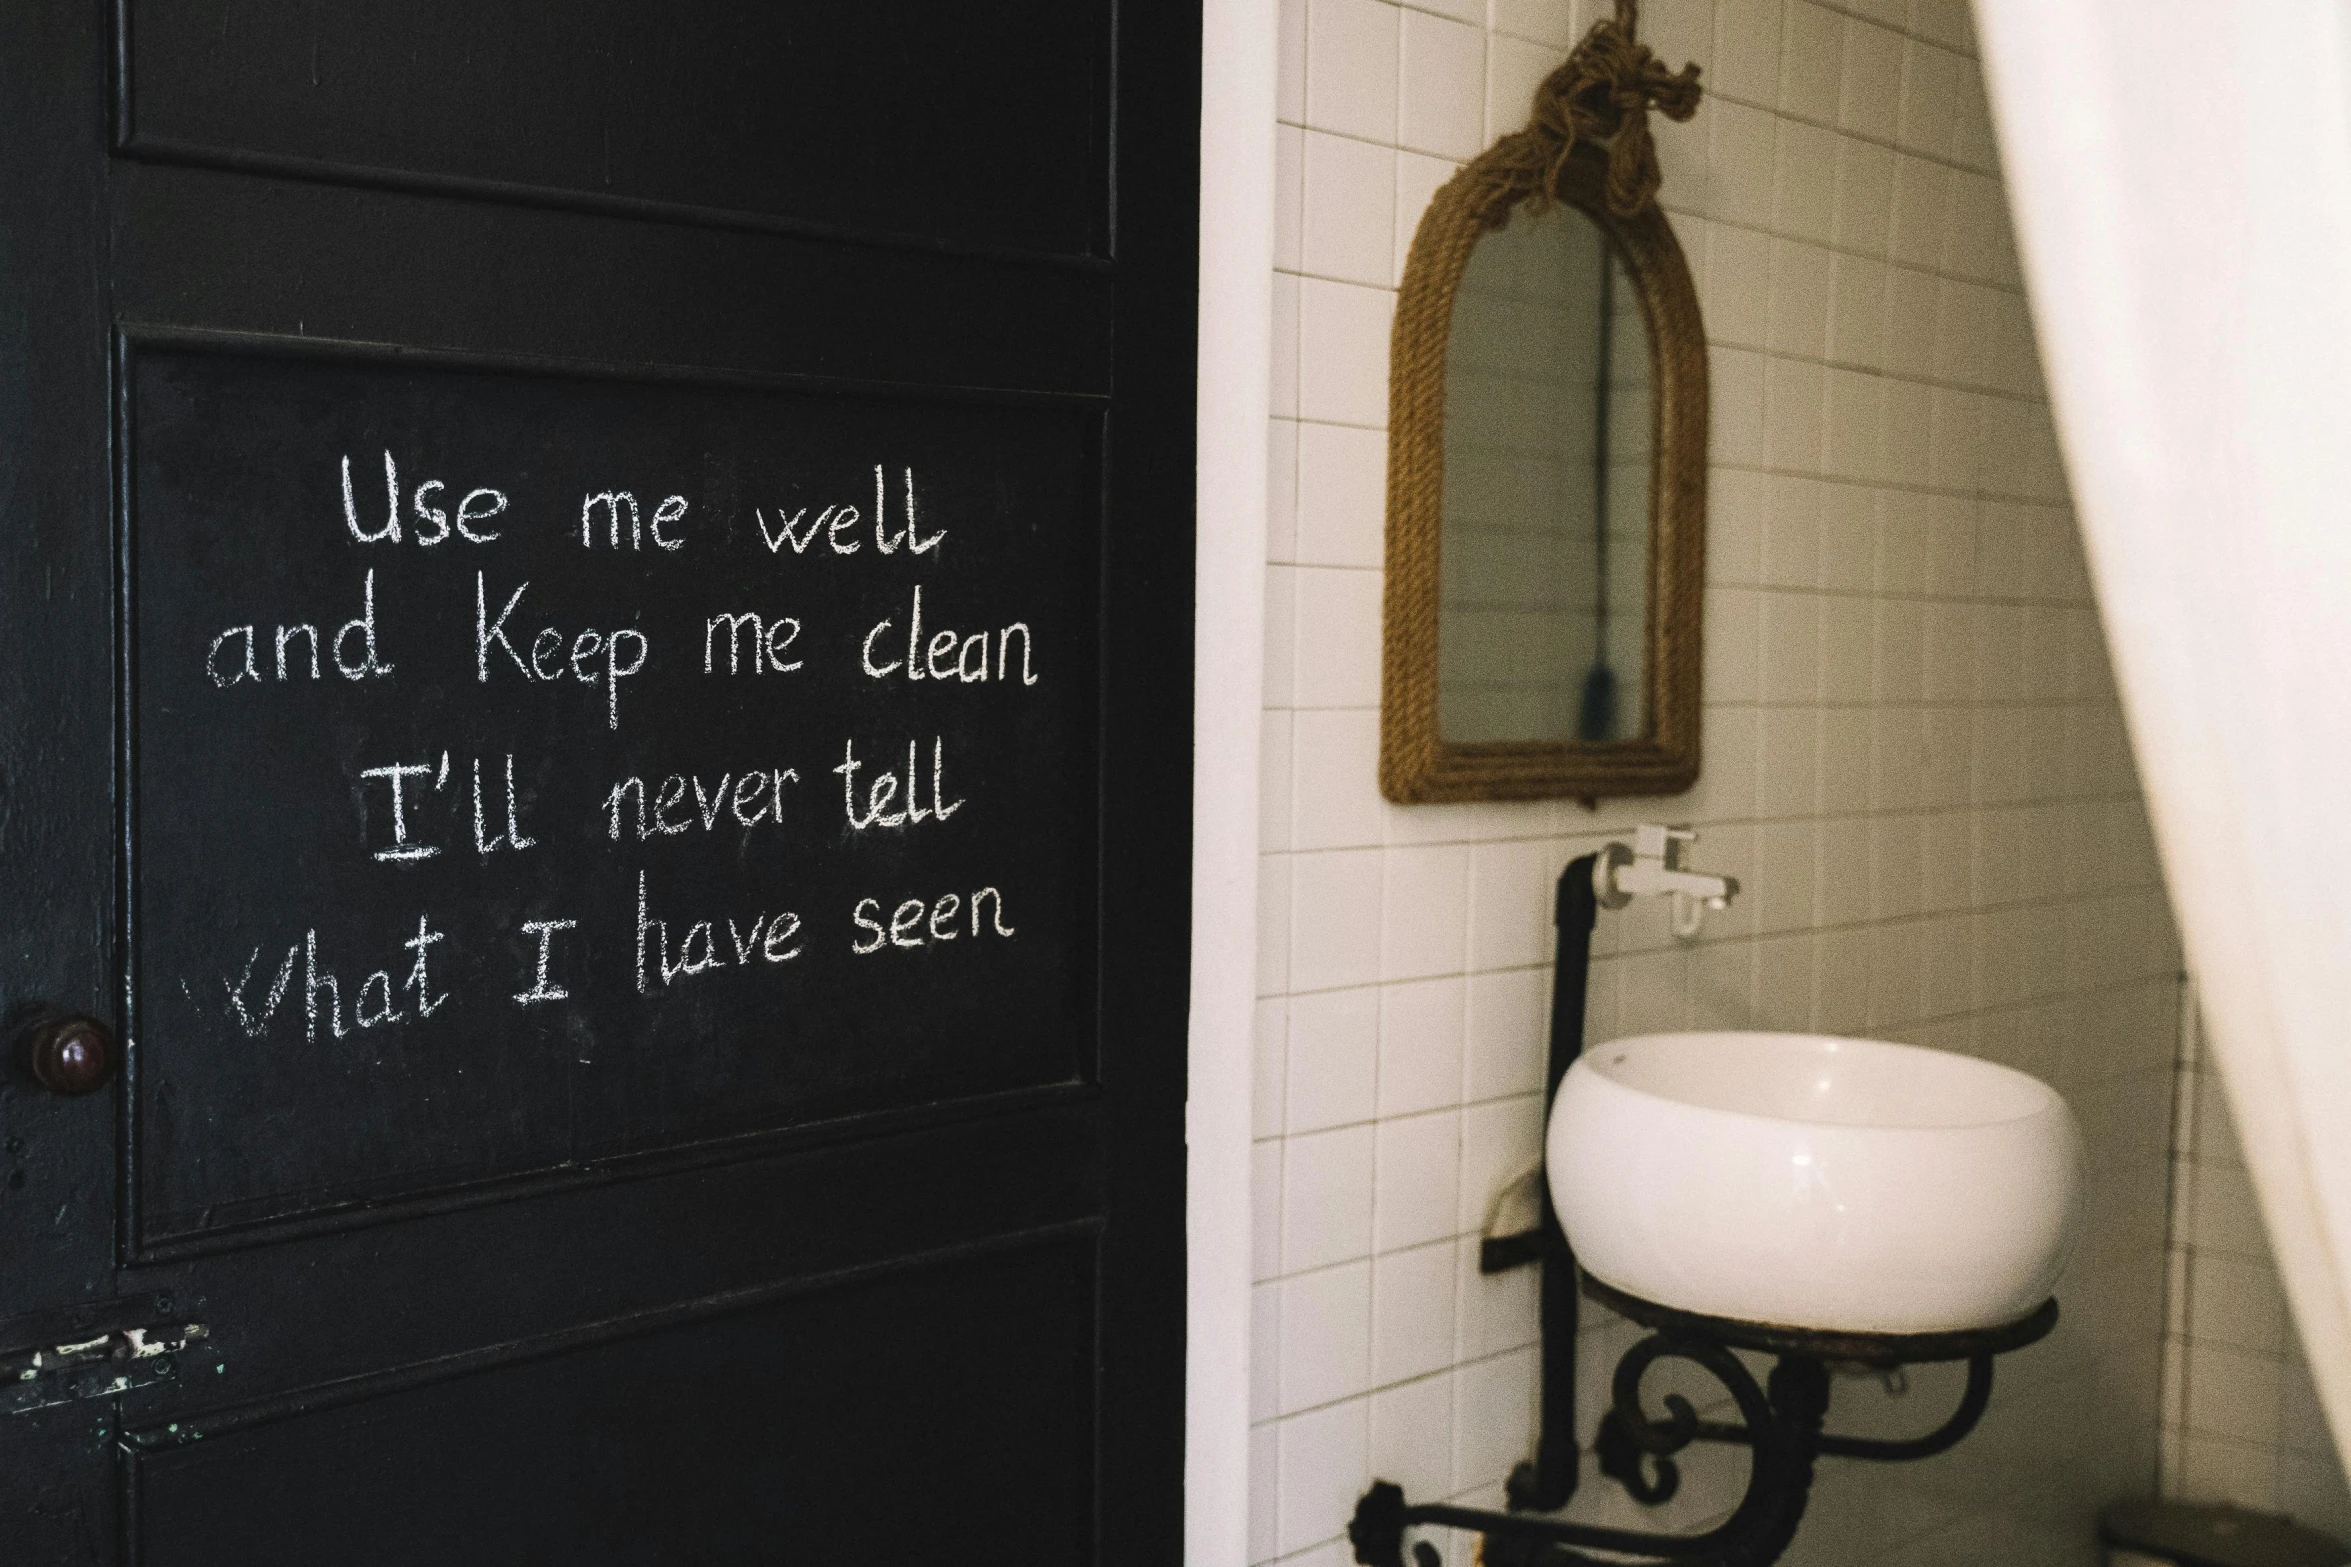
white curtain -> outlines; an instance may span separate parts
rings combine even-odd
[[[2019,243],[2073,491],[2170,891],[2270,1233],[2339,1446],[2351,1443],[2351,835],[2351,155],[2345,8],[2338,0],[1976,0],[1978,25]]]

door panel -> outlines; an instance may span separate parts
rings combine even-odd
[[[1109,394],[1121,296],[1111,273],[676,225],[120,161],[110,167],[112,317],[124,323],[271,334],[604,365],[827,376],[848,384],[913,384]]]
[[[1083,1103],[755,1156],[642,1161],[428,1201],[328,1216],[231,1247],[215,1236],[136,1270],[140,1283],[205,1330],[181,1374],[124,1395],[124,1419],[143,1428],[209,1409],[284,1400],[395,1368],[432,1364],[658,1311],[674,1303],[741,1297],[887,1267],[896,1261],[999,1247],[1050,1234],[1102,1234],[1106,1191],[1091,1116]]]
[[[248,0],[234,7],[183,0],[125,0],[126,73],[118,90],[124,148],[135,154],[298,169],[316,176],[463,186],[516,198],[690,209],[704,220],[758,220],[1068,256],[1098,255],[1106,233],[1108,11],[1084,0],[1031,0],[1017,7],[943,6],[919,0],[873,0],[850,6],[745,6],[721,0],[673,0],[658,7],[612,0],[511,0],[492,29],[467,0],[349,0],[326,16],[304,0]]]
[[[236,1562],[251,1567],[564,1564],[779,1560],[818,1550],[887,1560],[953,1543],[989,1559],[1041,1563],[1083,1562],[1090,1521],[1087,1247],[1069,1240],[746,1303],[698,1303],[658,1323],[627,1323],[297,1400],[131,1432],[129,1533],[150,1567]],[[347,1476],[375,1471],[356,1498]],[[704,1519],[686,1545],[677,1522]]]
[[[0,287],[11,306],[0,329],[0,503],[16,524],[0,556],[0,866],[1,1023],[38,997],[103,1015],[117,1004],[113,835],[96,822],[110,811],[115,769],[112,724],[111,554],[106,281],[103,271],[105,119],[92,95],[105,76],[104,32],[87,6],[0,7],[0,182],[13,204],[0,246]],[[112,1291],[117,1144],[112,1096],[60,1100],[31,1087],[12,1061],[0,1083],[0,1320]],[[55,1446],[53,1429],[32,1450]]]
[[[1097,688],[1098,408],[1085,404],[864,397],[438,369],[283,340],[238,351],[133,345],[123,357],[133,776],[130,819],[139,1245],[613,1153],[1065,1082],[1091,1075],[1094,780],[1031,762],[1089,753]]]
[[[0,506],[0,1024],[62,1008],[116,1029],[125,1060],[102,1093],[68,1099],[0,1060],[0,1356],[81,1345],[38,1409],[0,1416],[0,1559],[112,1563],[768,1560],[806,1548],[1124,1563],[1180,1560],[1183,1036],[1186,990],[1197,7],[1061,0],[1008,13],[899,0],[878,6],[93,0],[0,10]],[[793,773],[782,821],[732,791],[745,771]],[[726,921],[796,914],[772,956]],[[642,668],[614,681],[623,628],[647,642]],[[484,633],[523,583],[512,648]]]

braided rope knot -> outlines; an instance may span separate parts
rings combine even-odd
[[[1635,215],[1653,203],[1662,178],[1647,118],[1651,108],[1680,123],[1693,117],[1701,97],[1696,63],[1672,72],[1635,38],[1630,17],[1598,20],[1570,54],[1536,89],[1527,128],[1500,139],[1480,177],[1480,212],[1486,229],[1502,227],[1512,206],[1525,199],[1541,204],[1555,198],[1562,171],[1578,142],[1605,143],[1608,166],[1603,193],[1609,209],[1622,218]]]

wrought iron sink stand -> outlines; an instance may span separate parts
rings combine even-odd
[[[1542,1267],[1540,1431],[1535,1459],[1519,1465],[1506,1484],[1509,1512],[1407,1501],[1398,1485],[1379,1480],[1361,1498],[1348,1532],[1356,1561],[1366,1567],[1406,1567],[1404,1532],[1415,1525],[1449,1526],[1481,1533],[1488,1567],[1624,1567],[1624,1563],[1687,1564],[1691,1567],[1767,1567],[1785,1553],[1803,1516],[1818,1455],[1890,1462],[1921,1460],[1947,1451],[1973,1430],[1990,1400],[1994,1357],[2045,1338],[2058,1320],[2054,1298],[2019,1321],[1976,1332],[1915,1334],[1841,1333],[1702,1316],[1632,1297],[1579,1273],[1544,1186],[1538,1229],[1484,1242],[1480,1268],[1489,1273],[1537,1263]],[[1660,1505],[1676,1495],[1681,1478],[1673,1456],[1697,1441],[1744,1445],[1753,1453],[1746,1490],[1723,1522],[1698,1534],[1675,1535],[1613,1528],[1544,1516],[1566,1506],[1577,1488],[1580,1455],[1574,1432],[1579,1291],[1651,1331],[1620,1359],[1594,1450],[1599,1469],[1644,1505]],[[1956,1411],[1934,1431],[1909,1439],[1862,1438],[1825,1432],[1832,1363],[1885,1371],[1908,1365],[1965,1360],[1969,1370]],[[1598,907],[1593,854],[1571,862],[1560,877],[1555,914],[1558,938],[1547,1083],[1552,1096],[1581,1049],[1590,942]],[[1668,1358],[1694,1363],[1723,1386],[1739,1410],[1737,1423],[1705,1421],[1680,1394],[1663,1397],[1664,1418],[1652,1419],[1641,1405],[1641,1380],[1653,1365]],[[1743,1350],[1776,1357],[1762,1384],[1735,1352]],[[1412,1546],[1413,1567],[1443,1567],[1437,1547],[1423,1540]]]

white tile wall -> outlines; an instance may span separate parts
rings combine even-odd
[[[1253,1557],[1338,1567],[1352,1502],[1375,1473],[1422,1495],[1492,1501],[1533,1432],[1535,1278],[1476,1274],[1475,1235],[1495,1186],[1539,1155],[1551,883],[1564,862],[1647,816],[1699,825],[1699,861],[1737,874],[1751,891],[1693,947],[1676,945],[1654,909],[1603,917],[1589,994],[1590,1037],[1684,1025],[1856,1029],[1997,1057],[2052,1079],[2080,1111],[2091,1151],[2093,1232],[2067,1281],[2060,1332],[2007,1364],[1983,1431],[1945,1459],[1903,1470],[1829,1464],[1792,1564],[2092,1563],[2095,1508],[2155,1483],[2176,955],[2069,510],[2008,235],[1964,0],[1647,0],[1640,26],[1671,64],[1697,59],[1709,96],[1689,125],[1658,123],[1667,204],[1697,282],[1714,346],[1704,777],[1679,800],[1395,808],[1375,794],[1386,348],[1394,285],[1422,207],[1459,161],[1523,122],[1530,93],[1607,0],[1283,0],[1263,823]],[[1900,1406],[1847,1384],[1839,1420],[1892,1431],[1933,1424],[1935,1380]],[[1739,1469],[1695,1461],[1670,1521],[1694,1521],[1730,1499]],[[1627,1341],[1621,1324],[1591,1322],[1584,1357],[1597,1377]],[[2252,1345],[2199,1339],[2215,1388]],[[1628,1520],[1640,1512],[1594,1477],[1577,1505]],[[2231,1211],[2216,1178],[2209,1222]]]
[[[2199,1016],[2189,1007],[2182,1035],[2173,1150],[2174,1185],[2162,1435],[2163,1486],[2167,1495],[2278,1512],[2351,1543],[2351,1495],[2326,1426],[2253,1198],[2222,1087],[2204,1050]]]

